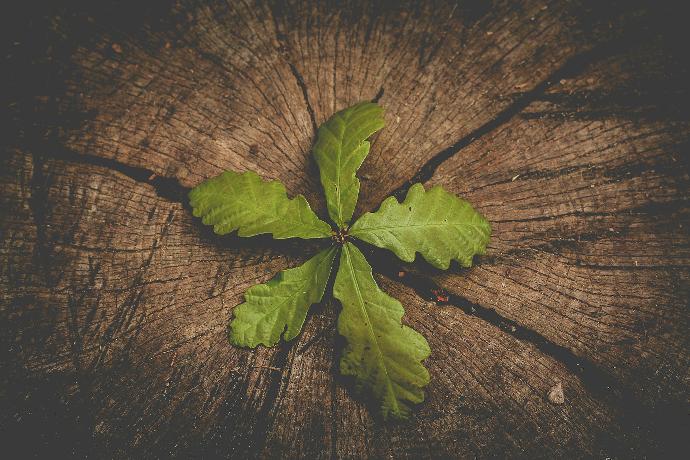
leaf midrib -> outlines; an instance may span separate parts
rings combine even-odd
[[[353,229],[350,234],[354,236],[358,233],[364,233],[370,231],[382,230],[401,229],[413,228],[422,227],[439,227],[448,226],[452,227],[463,226],[469,227],[480,230],[481,226],[465,223],[440,223],[438,224],[416,224],[400,226],[390,226],[370,227],[366,227],[359,229]]]
[[[292,224],[295,229],[308,229],[316,232],[324,237],[328,237],[329,234],[311,223],[307,223],[293,216],[296,213],[286,212],[291,210],[286,207],[286,211],[283,215],[275,216],[269,210],[259,209],[259,214],[263,217],[269,217],[266,220],[261,222],[261,226],[269,226],[275,222],[286,221]],[[217,209],[235,209],[230,203],[219,206]],[[211,224],[215,226],[219,224],[226,225],[227,218],[221,220]],[[267,231],[261,233],[269,233],[273,235],[279,232],[273,231]],[[327,224],[317,217],[317,222],[321,222],[327,225]],[[235,230],[240,230],[241,226],[239,227],[235,227]],[[296,197],[289,201],[291,203]],[[259,221],[258,217],[255,221]]]
[[[341,173],[341,161],[343,154],[344,128],[342,134],[336,133],[327,123],[322,126],[330,132],[337,141],[338,145],[336,159],[337,163],[335,180],[336,188],[337,219],[336,223],[340,229],[343,227],[344,223],[342,215],[342,208],[341,193],[342,187],[340,181]],[[348,120],[341,116],[345,125]]]
[[[351,260],[351,257],[349,248],[346,244],[343,249],[347,256],[347,263],[359,302],[372,338],[376,346],[376,350],[380,363],[384,370],[386,377],[386,385],[389,391],[392,395],[396,410],[397,413],[400,409],[400,408],[392,386],[392,381],[388,372],[388,370],[375,333],[362,296]]]
[[[263,320],[269,315],[272,314],[284,305],[291,299],[297,295],[294,293],[299,293],[304,286],[306,286],[311,279],[307,278],[300,286],[300,288],[291,295],[285,296],[283,301],[281,302],[275,307],[259,317]],[[330,255],[327,255],[315,268],[315,273],[318,273],[318,269],[321,267],[324,262],[330,258]],[[284,330],[280,334],[278,339],[283,338],[286,331],[284,326]],[[332,247],[329,251],[333,251]],[[286,327],[289,326],[286,322]],[[308,308],[312,305],[310,304],[307,308]]]

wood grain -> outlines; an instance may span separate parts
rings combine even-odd
[[[3,61],[10,81],[4,86],[0,211],[0,399],[0,435],[7,450],[42,456],[295,458],[652,457],[676,453],[688,431],[690,252],[690,122],[687,61],[678,13],[643,2],[532,1],[383,3],[377,2],[200,2],[188,1],[33,7],[16,14],[3,29]],[[412,183],[439,184],[470,201],[491,221],[494,231],[489,250],[472,269],[437,270],[420,261],[404,265],[385,252],[364,245],[382,287],[406,306],[405,322],[423,333],[432,347],[427,398],[407,423],[384,423],[336,371],[342,342],[334,327],[339,305],[330,299],[313,308],[301,336],[272,349],[240,350],[227,342],[227,324],[245,289],[307,259],[322,243],[216,236],[192,217],[185,195],[191,187],[229,168],[283,181],[290,196],[302,193],[322,217],[325,205],[310,150],[316,126],[333,113],[360,100],[376,100],[385,107],[387,127],[373,138],[371,153],[360,171],[362,190],[356,214],[375,209],[387,195],[402,196]],[[562,387],[563,404],[548,396]]]

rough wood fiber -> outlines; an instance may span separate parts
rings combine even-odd
[[[690,252],[690,121],[687,66],[676,23],[656,5],[623,3],[603,8],[598,2],[482,1],[411,4],[288,2],[254,4],[247,2],[135,2],[77,10],[55,7],[28,11],[3,28],[3,66],[10,78],[3,92],[4,141],[0,169],[0,399],[0,434],[4,446],[31,454],[109,457],[209,456],[246,457],[638,457],[673,452],[688,431]],[[247,288],[301,262],[324,246],[319,243],[217,237],[192,217],[185,196],[190,187],[226,169],[256,171],[264,178],[282,180],[291,196],[302,192],[322,218],[327,215],[315,165],[309,153],[317,125],[341,108],[375,98],[386,108],[387,127],[373,138],[371,153],[361,168],[362,193],[355,215],[375,209],[388,194],[403,196],[412,183],[439,184],[471,201],[491,222],[495,232],[488,251],[472,269],[437,270],[422,262],[402,264],[385,252],[365,246],[382,287],[406,306],[405,322],[426,335],[432,350],[427,398],[409,422],[391,425],[377,420],[336,371],[341,342],[334,329],[337,301],[316,306],[295,341],[270,349],[243,350],[229,346],[226,334],[231,311]],[[564,404],[554,403],[548,395],[560,383]]]

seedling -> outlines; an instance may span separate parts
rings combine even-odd
[[[369,152],[370,144],[367,139],[384,126],[383,109],[373,102],[361,102],[334,115],[319,128],[313,153],[319,168],[329,214],[335,228],[318,218],[302,195],[289,200],[284,186],[278,181],[264,181],[254,172],[239,173],[228,171],[197,186],[189,194],[194,216],[201,217],[204,224],[213,226],[215,233],[222,235],[237,231],[238,236],[245,237],[268,233],[277,239],[296,238],[332,238],[333,244],[300,266],[280,272],[270,281],[250,288],[245,294],[245,302],[235,307],[230,327],[230,343],[241,347],[274,346],[282,339],[293,340],[301,330],[310,306],[321,301],[336,260],[338,264],[332,295],[343,305],[337,321],[337,331],[347,342],[340,361],[340,373],[354,377],[357,390],[370,393],[378,403],[383,418],[403,419],[409,417],[412,405],[424,401],[424,387],[430,382],[430,375],[422,363],[430,354],[428,343],[422,335],[400,322],[404,312],[402,305],[379,288],[372,275],[372,268],[354,242],[360,240],[391,251],[403,261],[412,263],[418,251],[432,266],[446,270],[454,259],[462,266],[470,268],[474,254],[484,254],[491,232],[489,222],[465,201],[437,186],[427,190],[419,183],[412,185],[402,203],[391,197],[384,200],[377,212],[365,214],[350,226],[361,186],[356,173]]]

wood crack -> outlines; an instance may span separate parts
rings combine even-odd
[[[302,93],[305,104],[310,117],[314,134],[315,135],[318,129],[314,110],[311,104],[309,96],[307,87],[304,79],[294,64],[290,62],[289,65],[291,71]]]
[[[383,97],[384,93],[384,88],[382,85],[379,90],[375,96],[372,100],[372,102],[377,103]]]
[[[644,406],[633,392],[624,387],[609,373],[591,361],[577,355],[571,350],[548,339],[538,332],[500,314],[495,310],[473,302],[443,289],[431,279],[421,275],[405,271],[403,278],[398,275],[403,269],[389,258],[385,262],[373,264],[376,273],[410,288],[418,295],[426,300],[432,300],[439,305],[448,305],[458,308],[466,314],[477,318],[523,342],[530,344],[542,353],[561,364],[581,381],[584,387],[598,399],[608,401],[625,410],[620,424],[628,426],[631,432],[635,428],[643,427],[646,431],[655,432],[680,424],[685,417],[683,409],[669,406],[651,409]],[[367,258],[380,261],[387,258]]]
[[[629,49],[642,42],[649,36],[649,30],[645,34],[636,29],[634,33],[628,32],[619,37],[585,51],[572,57],[529,91],[519,93],[513,103],[498,113],[491,119],[461,138],[451,145],[435,154],[408,180],[390,194],[402,201],[411,186],[416,183],[424,183],[431,179],[440,165],[471,144],[502,126],[516,116],[522,113],[531,103],[540,100],[553,83],[580,74],[591,65],[624,50]]]
[[[187,195],[191,189],[181,185],[178,180],[174,178],[158,176],[154,171],[144,168],[132,166],[113,159],[100,157],[93,155],[74,152],[63,147],[56,146],[50,149],[51,154],[42,158],[69,162],[87,164],[104,168],[116,171],[130,178],[137,182],[146,184],[153,187],[157,195],[166,200],[182,204],[185,208],[188,205]]]
[[[1,359],[9,370],[0,379],[11,407],[4,416],[11,442],[39,432],[42,441],[26,446],[35,455],[56,452],[115,455],[281,457],[290,452],[306,457],[374,457],[561,456],[659,456],[681,447],[687,416],[687,296],[689,271],[688,120],[683,21],[676,11],[643,1],[624,6],[562,1],[400,5],[289,3],[166,1],[145,14],[120,3],[103,8],[28,10],[13,21],[5,57],[13,73],[8,105],[11,133],[3,160],[3,233],[0,320],[8,326]],[[493,243],[474,269],[437,270],[421,258],[407,265],[388,251],[362,245],[382,285],[408,308],[407,320],[426,334],[434,351],[427,362],[432,378],[425,400],[406,423],[383,424],[366,398],[357,397],[338,372],[344,339],[336,332],[338,303],[328,300],[313,308],[300,338],[271,349],[242,350],[227,344],[227,322],[245,289],[323,247],[329,240],[273,240],[269,235],[220,238],[193,216],[186,195],[198,182],[225,169],[254,170],[303,194],[324,214],[317,167],[308,151],[320,122],[332,112],[361,99],[386,105],[388,128],[372,139],[372,154],[363,168],[361,209],[395,189],[400,199],[414,181],[440,182],[473,201],[495,226]],[[557,382],[565,387],[560,404],[546,395]]]

